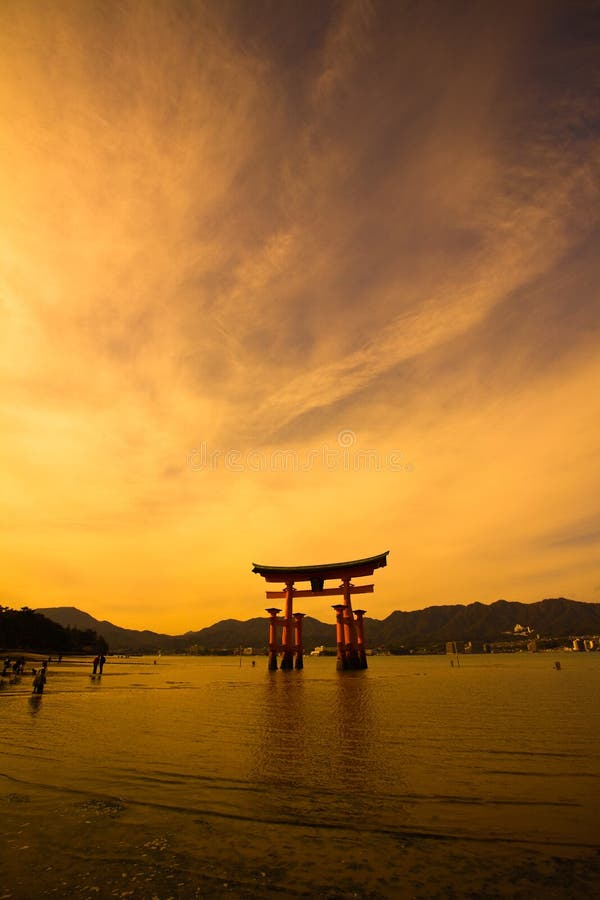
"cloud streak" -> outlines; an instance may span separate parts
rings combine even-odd
[[[118,619],[117,593],[129,610],[141,587],[132,572],[147,567],[156,627],[173,572],[181,596],[176,628],[199,625],[236,605],[219,580],[236,542],[234,590],[254,608],[256,585],[245,573],[246,559],[361,555],[407,539],[396,508],[408,510],[411,552],[422,564],[436,518],[436,552],[456,569],[456,588],[472,598],[534,589],[536,568],[551,570],[533,537],[564,527],[563,517],[546,506],[542,477],[556,480],[534,451],[536,430],[555,449],[553,434],[576,435],[577,477],[563,473],[549,493],[593,516],[590,415],[595,408],[593,356],[597,269],[593,248],[598,222],[598,127],[594,95],[597,76],[592,35],[593,4],[404,5],[380,2],[293,4],[188,2],[68,4],[6,1],[0,12],[0,99],[5,125],[0,136],[1,383],[7,591],[62,593],[55,573],[63,562],[73,603],[79,590],[103,617]],[[304,449],[333,441],[343,427],[355,430],[364,446],[399,447],[416,462],[412,480],[314,471],[298,481],[264,473],[192,473],[185,460],[200,440],[220,449]],[[410,584],[390,570],[384,608],[451,599],[414,564]],[[489,464],[488,436],[504,444],[506,422],[519,422],[519,470],[503,481]],[[581,599],[594,599],[592,582],[578,577],[566,554],[561,571]],[[521,490],[521,476],[535,486],[526,514],[503,499]],[[496,577],[476,563],[469,574],[469,541],[494,558]],[[530,552],[515,575],[513,533],[519,532]],[[453,465],[459,446],[469,458],[468,479]],[[338,509],[352,507],[342,528],[334,528]],[[469,516],[481,523],[461,533],[456,523]],[[539,589],[548,595],[554,588],[540,575]],[[561,393],[570,409],[551,402]],[[101,593],[93,585],[103,565]],[[186,619],[198,607],[202,623]]]

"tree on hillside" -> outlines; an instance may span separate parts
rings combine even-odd
[[[84,653],[108,652],[108,645],[104,639],[91,629],[83,631],[75,628],[65,628],[26,606],[17,611],[6,606],[0,606],[0,647],[4,649],[20,649],[47,653],[63,653],[67,652]]]

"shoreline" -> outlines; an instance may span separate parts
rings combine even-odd
[[[160,823],[149,823],[145,804],[123,801],[117,798],[82,793],[70,796],[32,785],[3,783],[1,790],[5,844],[7,851],[2,898],[27,900],[31,897],[73,896],[143,900],[204,897],[265,898],[280,896],[394,900],[399,897],[497,897],[528,898],[542,894],[551,898],[592,895],[600,877],[600,848],[549,845],[545,847],[529,842],[409,834],[362,834],[360,829],[319,828],[310,825],[257,822],[163,808]]]

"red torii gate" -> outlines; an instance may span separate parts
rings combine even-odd
[[[364,641],[363,617],[366,610],[352,610],[352,594],[373,593],[374,584],[354,586],[351,582],[352,577],[364,577],[372,575],[375,569],[386,566],[389,550],[382,554],[368,558],[340,563],[306,566],[279,567],[253,564],[253,572],[261,575],[269,583],[285,583],[285,589],[276,591],[266,590],[266,599],[286,599],[284,617],[277,616],[282,610],[273,607],[266,610],[270,615],[268,670],[277,670],[277,651],[282,650],[281,670],[303,669],[302,620],[305,614],[293,611],[293,597],[342,596],[344,602],[333,605],[336,617],[337,669],[367,669]],[[324,588],[324,581],[330,579],[341,580],[339,587]],[[311,590],[298,590],[294,588],[295,582],[310,582]],[[277,626],[282,626],[282,640],[278,643]]]

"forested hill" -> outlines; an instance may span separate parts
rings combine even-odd
[[[75,627],[65,627],[38,612],[25,607],[20,610],[16,610],[0,605],[0,649],[5,650],[15,649],[46,653],[94,653],[108,650],[107,642],[93,629],[82,630]]]
[[[367,647],[418,647],[437,644],[452,640],[461,641],[473,640],[492,641],[501,640],[514,631],[515,626],[519,625],[545,637],[560,638],[572,635],[600,635],[600,604],[579,602],[563,598],[553,598],[529,604],[500,600],[488,605],[480,603],[461,605],[434,606],[409,612],[395,611],[383,620],[365,619]],[[39,611],[64,625],[92,628],[105,638],[113,652],[122,649],[171,652],[184,649],[192,645],[209,650],[242,646],[265,647],[268,639],[268,617],[258,617],[244,621],[232,619],[224,620],[202,629],[176,636],[120,628],[112,623],[100,621],[74,607],[45,608]],[[324,623],[308,616],[304,620],[304,646],[308,650],[317,645],[333,646],[335,642],[335,628],[333,623]]]
[[[583,634],[600,635],[600,604],[579,602],[563,598],[552,598],[529,604],[499,600],[489,605],[478,603],[466,605],[435,606],[408,612],[396,611],[382,621],[368,619],[366,627],[370,640],[379,645],[403,644],[412,646],[436,643],[454,640],[459,641],[476,640],[493,641],[502,639],[519,625],[545,637],[557,638]]]
[[[184,650],[191,641],[186,640],[186,636],[174,636],[146,630],[136,630],[123,628],[105,620],[98,620],[86,612],[73,607],[58,607],[54,608],[41,608],[37,611],[66,627],[75,627],[85,629],[94,629],[108,642],[111,651],[128,650],[144,651],[150,653],[155,652],[159,649],[166,652],[175,652]]]

